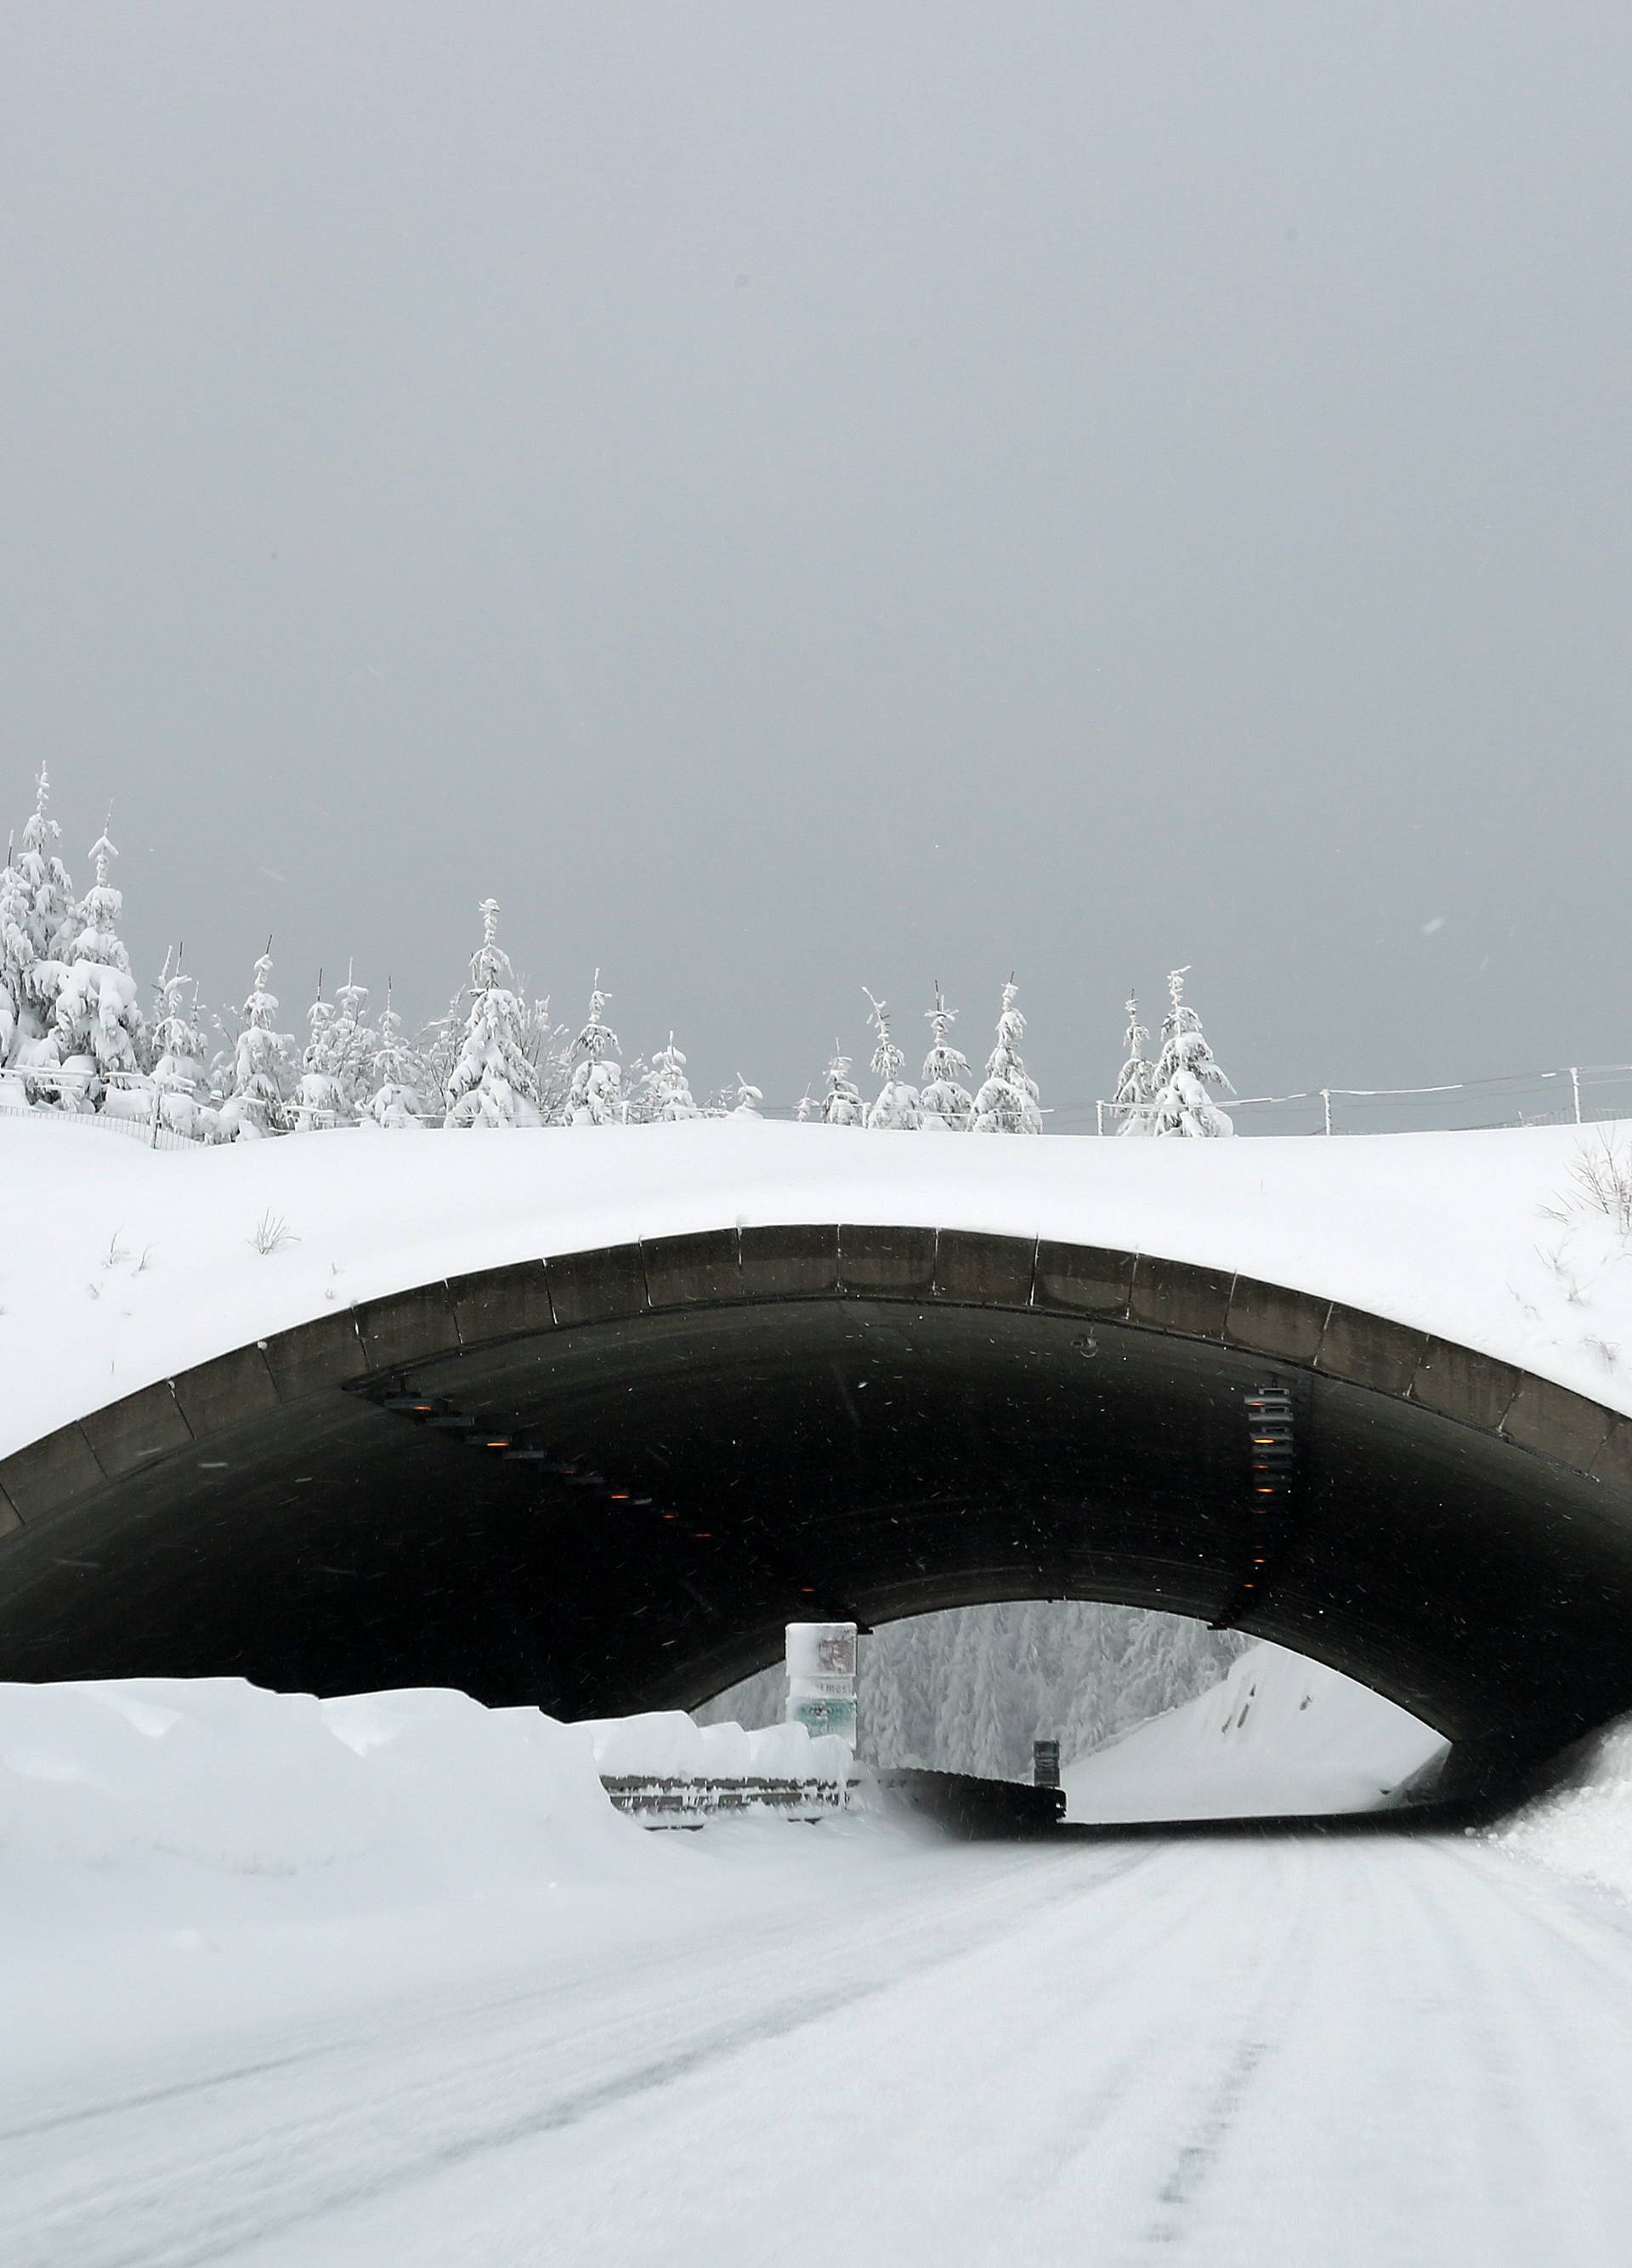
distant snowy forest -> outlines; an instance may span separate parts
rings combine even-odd
[[[391,995],[358,980],[351,966],[329,991],[318,970],[301,1039],[274,990],[271,946],[257,957],[241,1004],[210,1007],[174,949],[156,977],[147,1008],[120,932],[123,898],[111,879],[117,851],[105,830],[90,848],[92,883],[78,894],[62,858],[43,770],[33,806],[0,873],[0,1108],[107,1114],[204,1141],[256,1139],[292,1131],[365,1124],[393,1130],[624,1124],[761,1113],[763,1093],[745,1076],[700,1102],[673,1032],[649,1055],[625,1063],[597,970],[584,1021],[575,1030],[518,978],[500,939],[496,902],[481,905],[481,940],[446,1007],[412,1031]],[[865,1095],[838,1042],[794,1114],[830,1125],[870,1130],[1037,1135],[1048,1114],[1020,1052],[1026,1025],[1013,977],[1003,984],[993,1044],[979,1076],[952,1037],[958,1012],[936,991],[921,1077],[914,1083],[886,1003],[866,990],[874,1087]],[[1155,1053],[1131,998],[1111,1116],[1119,1134],[1217,1138],[1234,1130],[1211,1092],[1229,1089],[1177,969],[1168,978],[1168,1005]]]
[[[1080,1602],[1027,1602],[956,1609],[885,1625],[860,1643],[858,1689],[859,1753],[869,1760],[1013,1778],[1030,1776],[1033,1738],[1059,1738],[1066,1764],[1216,1684],[1253,1639],[1170,1615]],[[734,1720],[752,1728],[782,1720],[785,1681],[779,1664],[733,1687],[693,1714],[702,1723]]]

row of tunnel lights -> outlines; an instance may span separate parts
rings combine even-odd
[[[1248,1427],[1253,1513],[1261,1518],[1284,1509],[1290,1496],[1294,1461],[1293,1412],[1290,1395],[1285,1389],[1262,1387],[1245,1397]],[[1252,1574],[1240,1584],[1242,1593],[1252,1594],[1259,1588],[1268,1562],[1269,1532],[1263,1528],[1254,1528],[1250,1558]]]
[[[595,1491],[606,1501],[655,1511],[665,1522],[682,1524],[682,1515],[658,1506],[652,1495],[614,1485],[589,1459],[565,1454],[555,1448],[529,1445],[523,1432],[457,1411],[443,1398],[404,1393],[384,1395],[381,1407],[418,1419],[423,1426],[474,1447],[504,1462],[530,1463],[549,1476],[562,1479],[570,1486]],[[714,1530],[691,1529],[694,1540],[712,1541]],[[800,1594],[813,1596],[816,1586],[799,1585]]]

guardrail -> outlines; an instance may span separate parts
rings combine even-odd
[[[601,1783],[614,1808],[651,1829],[701,1828],[711,1817],[764,1810],[798,1820],[817,1820],[851,1808],[861,1782],[858,1775],[845,1779],[756,1777],[711,1778],[681,1776],[603,1775]]]

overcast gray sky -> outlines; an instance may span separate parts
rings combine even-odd
[[[1107,1089],[1130,981],[1151,998],[1176,960],[1239,1087],[1386,1083],[1628,1056],[1628,799],[1632,12],[1622,2],[997,5],[397,0],[10,0],[0,14],[1,788],[14,824],[48,759],[77,879],[111,794],[130,940],[144,975],[179,932],[210,995],[239,997],[268,929],[288,1020],[347,954],[417,1013],[446,999],[495,894],[515,961],[575,1019],[599,962],[629,1052],[677,1031],[701,1086],[742,1070],[790,1102],[841,1031],[864,1054],[862,983],[888,995],[910,1049],[938,975],[983,1055],[1003,976],[1017,968],[1046,1100],[1072,1107]]]

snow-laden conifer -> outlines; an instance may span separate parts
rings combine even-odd
[[[470,963],[472,999],[459,1053],[451,1071],[445,1092],[446,1125],[451,1128],[533,1126],[540,1123],[533,1071],[524,1049],[521,1010],[510,960],[497,943],[497,902],[490,899],[482,902],[483,941]]]
[[[924,1060],[920,1100],[923,1130],[967,1131],[974,1115],[973,1097],[963,1082],[971,1075],[967,1057],[950,1041],[950,1030],[958,1012],[948,1008],[937,985],[935,1007],[925,1014],[931,1026],[931,1044]]]
[[[349,1115],[336,1071],[336,1052],[334,1043],[335,1008],[324,996],[320,969],[317,993],[308,1012],[309,1040],[303,1056],[294,1098],[295,1130],[305,1131],[332,1130]]]
[[[1188,965],[1169,973],[1170,1007],[1163,1026],[1161,1051],[1156,1067],[1150,1130],[1157,1136],[1209,1138],[1233,1136],[1232,1119],[1212,1101],[1206,1090],[1209,1086],[1229,1090],[1230,1083],[1215,1059],[1196,1013],[1182,998]]]
[[[741,1072],[737,1072],[731,1116],[757,1119],[761,1115],[761,1108],[763,1100],[762,1091],[745,1079]]]
[[[68,1097],[88,1108],[103,1106],[111,1090],[135,1087],[143,1079],[138,1050],[144,1043],[144,1025],[128,953],[117,931],[123,897],[111,881],[111,861],[119,855],[105,830],[92,849],[94,880],[80,902],[54,1006],[52,1038]]]
[[[0,1071],[12,1060],[21,1027],[24,1007],[28,997],[28,975],[34,957],[27,924],[28,905],[21,873],[16,859],[14,841],[9,839],[5,868],[0,872]]]
[[[9,895],[11,928],[15,933],[11,953],[19,972],[21,997],[18,1004],[18,1027],[12,1042],[12,1061],[24,1066],[54,1063],[57,1057],[55,1022],[56,999],[71,952],[75,907],[71,880],[55,846],[61,836],[60,826],[50,816],[48,776],[43,766],[38,777],[35,809],[25,825]]]
[[[1040,1134],[1041,1122],[1037,1084],[1027,1075],[1018,1048],[1026,1028],[1026,1019],[1015,1005],[1018,989],[1011,977],[1003,988],[995,1048],[987,1060],[985,1079],[974,1099],[974,1132]]]
[[[574,1126],[599,1126],[624,1123],[627,1116],[622,1089],[622,1071],[614,1054],[620,1042],[604,1019],[608,995],[599,990],[599,970],[596,970],[588,1018],[574,1043],[574,1065],[568,1102],[568,1122]]]
[[[918,1090],[899,1079],[905,1056],[892,1037],[886,1004],[862,988],[870,1003],[876,1044],[870,1066],[881,1083],[879,1092],[865,1117],[868,1129],[913,1130],[920,1125],[920,1114]]]
[[[207,1135],[216,1124],[204,1100],[207,1041],[198,1021],[195,983],[183,973],[180,947],[167,954],[157,990],[156,1014],[151,1034],[153,1057],[152,1077],[159,1094],[159,1110],[164,1123],[185,1134]]]
[[[826,1086],[820,1108],[820,1118],[823,1124],[857,1128],[864,1124],[864,1113],[859,1089],[849,1077],[852,1059],[842,1052],[836,1038],[834,1050],[827,1066]]]
[[[425,1070],[423,1063],[403,1035],[403,1019],[393,1008],[391,983],[388,978],[386,1002],[371,1063],[371,1093],[367,1102],[366,1116],[373,1123],[387,1130],[423,1129],[425,1109]]]
[[[687,1079],[686,1055],[679,1049],[672,1031],[666,1046],[655,1053],[643,1085],[643,1113],[650,1121],[669,1123],[694,1120],[700,1115]]]
[[[1128,1022],[1124,1036],[1125,1058],[1116,1083],[1113,1101],[1117,1121],[1115,1130],[1119,1136],[1142,1136],[1150,1133],[1155,1090],[1156,1066],[1144,1055],[1150,1035],[1139,1020],[1136,998],[1131,993],[1126,1004]]]
[[[329,1067],[339,1094],[339,1114],[342,1123],[355,1121],[366,1113],[373,1089],[371,1070],[379,1036],[367,1022],[368,988],[355,982],[352,964],[349,962],[346,983],[336,989],[334,1014],[327,1035]]]
[[[222,1126],[231,1138],[242,1140],[263,1138],[288,1131],[293,1038],[276,1027],[278,1000],[268,990],[273,964],[269,947],[256,961],[251,990],[243,1005],[243,1020],[232,1052],[232,1086],[218,1112]]]

